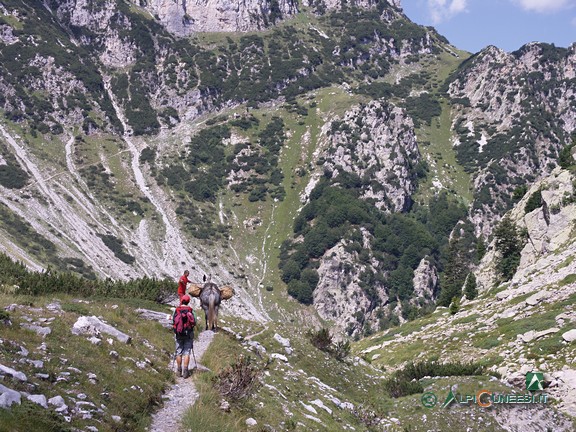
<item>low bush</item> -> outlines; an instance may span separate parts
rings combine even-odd
[[[250,356],[240,356],[235,363],[221,371],[213,380],[214,386],[222,397],[231,402],[235,402],[248,397],[256,391],[260,385],[259,377],[263,371],[255,365],[255,363]]]
[[[317,348],[322,351],[328,352],[330,351],[330,347],[332,343],[332,336],[327,328],[323,328],[315,332],[309,331],[308,333],[308,337],[311,343]]]
[[[350,345],[349,341],[343,341],[333,342],[333,338],[328,329],[323,328],[315,332],[308,331],[307,335],[309,340],[316,348],[329,354],[339,361],[344,360],[350,353]]]
[[[423,386],[417,381],[408,381],[400,377],[393,377],[385,381],[384,386],[385,389],[391,397],[396,398],[419,393],[423,392]]]
[[[458,362],[440,363],[436,361],[426,361],[417,363],[409,363],[401,370],[397,371],[384,383],[384,387],[391,397],[396,398],[422,392],[424,387],[418,381],[424,377],[447,376],[465,376],[482,375],[485,371],[485,366],[478,363],[464,363]]]

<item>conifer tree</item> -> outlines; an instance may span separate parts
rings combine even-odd
[[[470,272],[466,280],[465,288],[464,289],[464,293],[466,297],[466,299],[471,300],[472,300],[477,297],[478,294],[476,277],[475,277],[474,273]]]

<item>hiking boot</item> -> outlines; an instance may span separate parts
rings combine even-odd
[[[183,376],[184,379],[188,378],[190,375],[190,373],[188,369],[186,369],[188,368],[184,369]]]
[[[182,369],[178,368],[176,372],[177,372],[177,376],[180,377],[182,377],[183,376],[182,371]]]

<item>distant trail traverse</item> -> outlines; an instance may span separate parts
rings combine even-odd
[[[65,187],[54,181],[50,186],[40,169],[24,146],[19,143],[22,138],[17,135],[12,135],[0,124],[0,132],[4,137],[6,141],[14,150],[16,157],[31,175],[35,186],[47,203],[46,207],[39,210],[39,215],[45,223],[59,232],[62,238],[73,244],[78,245],[91,265],[96,266],[101,265],[90,254],[94,249],[93,245],[83,240],[92,230],[86,222],[79,218],[69,202],[59,193],[54,189],[54,185],[70,193],[71,187]],[[11,200],[2,198],[3,202],[14,212],[20,216],[26,218],[21,211]],[[34,220],[29,222],[40,232],[43,230],[34,225]],[[107,253],[100,250],[102,254]]]
[[[108,93],[116,113],[124,129],[123,140],[127,145],[132,157],[131,160],[131,166],[136,184],[141,192],[150,202],[153,206],[155,210],[160,216],[164,226],[165,231],[163,241],[153,241],[148,230],[148,225],[147,220],[143,219],[137,231],[138,243],[147,245],[141,250],[146,250],[149,259],[157,262],[159,268],[168,268],[170,263],[178,263],[182,261],[190,262],[191,258],[186,251],[185,246],[180,236],[179,231],[174,225],[171,220],[166,209],[169,208],[159,194],[152,194],[151,187],[146,184],[144,175],[139,165],[139,160],[140,152],[133,140],[130,133],[131,129],[110,88],[110,84],[108,80],[104,80],[105,88]],[[159,249],[159,253],[152,253]]]

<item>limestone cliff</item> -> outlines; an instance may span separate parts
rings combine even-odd
[[[463,64],[447,89],[455,104],[455,114],[453,122],[454,139],[453,144],[460,157],[460,161],[471,170],[477,169],[474,180],[476,200],[471,211],[471,217],[476,226],[477,234],[489,235],[503,212],[511,207],[510,196],[514,193],[515,184],[537,180],[548,175],[555,166],[555,161],[560,150],[571,142],[571,134],[576,128],[576,109],[574,80],[576,76],[576,44],[568,48],[557,48],[552,45],[534,43],[527,45],[514,53],[507,53],[495,47],[488,47]]]
[[[509,286],[523,292],[535,291],[540,287],[552,287],[576,271],[572,258],[576,252],[576,194],[574,174],[564,170],[556,169],[548,176],[543,178],[531,187],[524,198],[509,212],[509,216],[521,232],[525,232],[525,243],[518,268]],[[477,273],[480,285],[483,290],[489,290],[498,284],[499,280],[495,270],[496,263],[501,257],[492,247],[481,262]],[[541,205],[526,214],[525,208],[527,202],[533,194],[538,192],[542,195]]]
[[[401,213],[410,207],[412,194],[417,186],[414,168],[421,159],[417,144],[412,121],[402,109],[393,105],[374,101],[365,106],[358,106],[350,110],[340,119],[335,119],[324,128],[326,139],[323,152],[317,157],[322,163],[318,172],[313,178],[313,183],[328,170],[334,179],[342,172],[352,173],[364,180],[363,199],[374,199],[378,208]],[[312,190],[310,185],[306,190]]]
[[[237,2],[226,0],[196,0],[192,1],[178,0],[139,0],[138,4],[152,13],[169,32],[178,36],[186,36],[200,32],[245,32],[259,30],[269,27],[282,20],[290,17],[298,12],[298,2],[294,0],[268,0],[264,1],[248,0]]]

